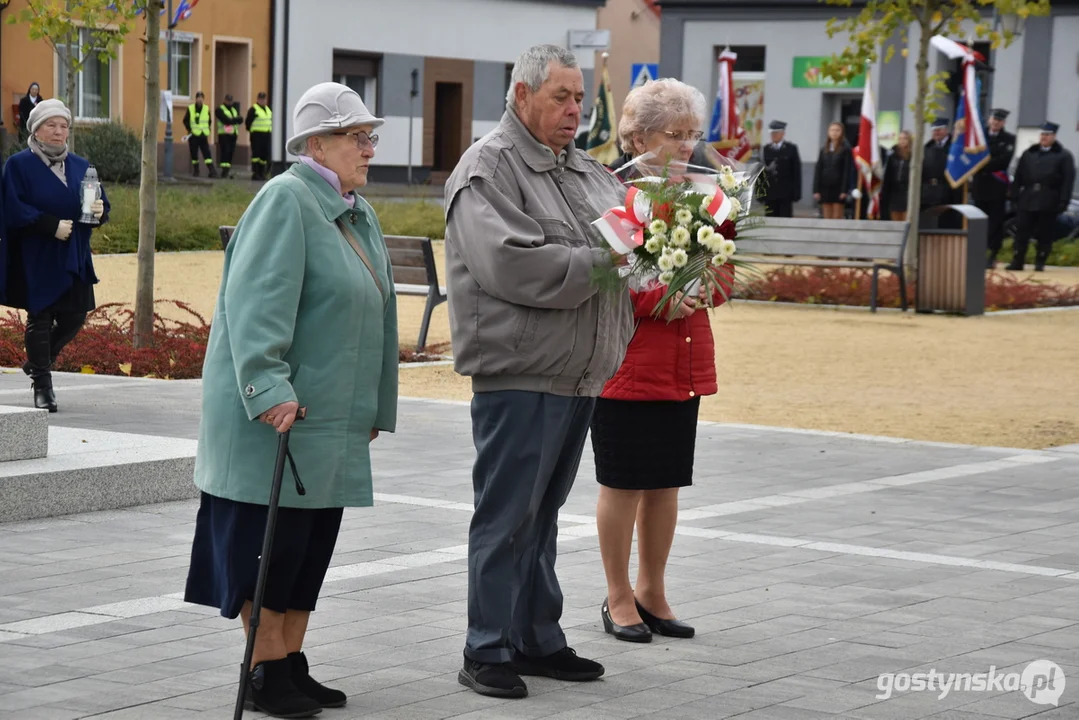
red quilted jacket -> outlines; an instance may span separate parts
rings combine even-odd
[[[680,318],[668,322],[665,315],[655,319],[651,314],[666,290],[666,286],[655,289],[631,293],[637,327],[621,367],[605,386],[602,397],[607,399],[647,401],[681,401],[717,393],[714,341],[707,310],[702,307],[687,318]],[[723,295],[717,292],[714,303],[717,307],[725,301]],[[724,282],[724,287],[729,293],[729,286]]]

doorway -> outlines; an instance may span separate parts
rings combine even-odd
[[[223,102],[226,94],[233,95],[233,105],[242,115],[246,113],[246,107],[253,102],[251,83],[251,42],[245,39],[225,40],[214,38],[214,77],[213,96],[206,99],[214,112]],[[244,138],[246,134],[241,133],[239,137]]]
[[[435,90],[434,171],[449,172],[453,170],[462,154],[463,87],[461,83],[449,82],[436,82]]]
[[[842,99],[840,103],[839,121],[843,124],[846,139],[852,147],[857,146],[859,138],[861,119],[861,112],[862,98],[853,98],[851,99]]]

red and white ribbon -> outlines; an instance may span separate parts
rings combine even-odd
[[[611,209],[593,223],[613,250],[623,255],[627,255],[644,244],[644,229],[651,218],[650,201],[637,187],[630,187],[627,192],[624,206]]]

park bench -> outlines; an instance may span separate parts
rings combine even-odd
[[[902,309],[908,310],[907,288],[903,262],[909,228],[909,222],[862,220],[827,220],[812,218],[766,218],[762,225],[737,238],[738,256],[743,261],[762,264],[816,267],[866,269],[872,272],[870,307],[876,313],[880,270],[886,270],[895,274],[899,279]]]
[[[421,351],[425,348],[432,315],[435,308],[447,300],[446,288],[439,285],[432,244],[430,238],[387,235],[384,239],[389,250],[395,290],[398,295],[426,297],[426,303],[416,348]],[[226,248],[234,230],[234,226],[220,226],[219,230],[223,249]]]

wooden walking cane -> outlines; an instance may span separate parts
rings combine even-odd
[[[290,429],[280,434],[268,508],[267,517],[256,585],[249,622],[249,629],[243,663],[241,667],[240,680],[234,715],[234,720],[241,720],[243,714],[247,684],[266,585],[282,486],[285,462],[289,455],[289,445]],[[303,420],[306,414],[306,408],[299,408],[296,415],[295,422]]]

